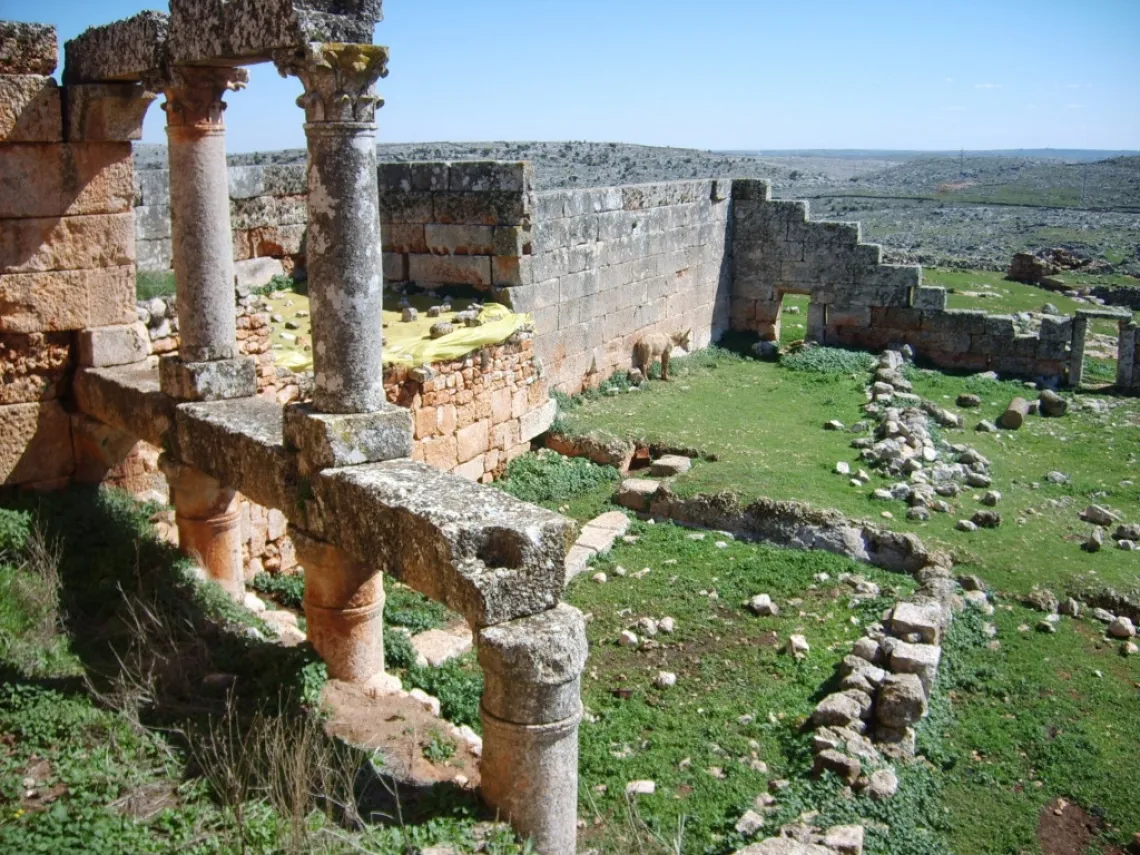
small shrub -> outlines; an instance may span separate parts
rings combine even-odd
[[[255,591],[269,595],[282,605],[288,608],[298,610],[302,609],[304,590],[304,574],[271,574],[262,572],[255,575],[252,585]]]
[[[830,375],[842,375],[868,373],[874,363],[874,357],[870,354],[859,351],[853,351],[837,348],[819,346],[817,347],[806,347],[796,352],[781,356],[780,364],[789,370],[813,374]]]
[[[433,732],[430,737],[428,743],[422,750],[423,756],[432,763],[441,764],[445,763],[454,756],[456,747],[454,742],[442,736],[437,732]]]
[[[406,632],[385,627],[383,632],[385,660],[388,667],[392,669],[410,669],[415,665],[416,653],[411,645],[409,636]]]
[[[617,481],[620,473],[613,467],[596,464],[584,458],[568,458],[552,452],[522,455],[511,462],[504,478],[496,483],[499,488],[524,501],[537,503],[563,500],[592,489],[604,483]]]
[[[469,670],[465,666],[473,657],[469,654],[463,657],[450,660],[438,668],[412,666],[407,671],[405,683],[411,687],[419,688],[440,700],[442,717],[459,725],[465,724],[476,729],[480,728],[479,707],[484,685],[483,673],[478,670]]]
[[[31,534],[32,526],[32,517],[30,512],[0,508],[0,559],[16,559],[24,550]]]
[[[384,624],[403,627],[413,634],[441,627],[458,617],[442,605],[413,590],[402,586],[392,588],[387,592],[384,613]]]

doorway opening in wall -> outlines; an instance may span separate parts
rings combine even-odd
[[[1117,369],[1119,350],[1119,330],[1117,321],[1105,318],[1093,318],[1090,322],[1085,345],[1083,367],[1079,385],[1093,387],[1113,385],[1117,378]]]
[[[810,302],[810,295],[785,293],[782,297],[780,311],[778,318],[779,330],[779,342],[781,349],[785,349],[794,343],[804,341],[806,337]]]

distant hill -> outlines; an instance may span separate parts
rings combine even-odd
[[[1096,161],[1119,157],[1140,155],[1140,150],[1045,149],[970,150],[948,150],[944,151],[843,149],[749,150],[735,150],[720,152],[725,154],[764,157],[805,157],[818,158],[903,160],[958,157],[962,155],[969,158],[993,157],[1049,159],[1077,162]]]

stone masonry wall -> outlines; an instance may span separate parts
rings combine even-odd
[[[1117,385],[1122,391],[1134,394],[1140,394],[1140,325],[1135,322],[1121,322],[1120,326]]]
[[[785,294],[808,294],[811,298],[807,321],[807,338],[822,344],[880,350],[890,345],[909,344],[919,356],[940,367],[976,371],[990,370],[1030,377],[1065,378],[1073,328],[1073,318],[1046,316],[1037,332],[1023,332],[1016,327],[1012,316],[946,309],[946,291],[941,288],[923,286],[921,267],[882,264],[880,246],[861,243],[858,224],[809,222],[807,202],[771,201],[767,182],[738,180],[733,183],[733,267],[732,328],[756,332],[769,341],[779,339],[781,301]]]
[[[255,258],[275,258],[281,260],[287,274],[304,267],[304,241],[307,224],[305,164],[231,166],[228,171],[232,231],[235,264]],[[165,169],[139,170],[136,176],[134,202],[138,265],[141,270],[169,270],[172,264],[169,171]]]
[[[83,420],[65,410],[70,371],[76,363],[112,364],[116,355],[108,345],[138,343],[139,331],[133,328],[135,284],[131,137],[109,118],[108,96],[117,93],[114,86],[59,87],[52,76],[59,58],[55,28],[51,26],[0,22],[0,279],[0,436],[0,483],[55,488],[88,469],[75,460],[84,451]]]
[[[730,181],[702,180],[540,193],[534,197],[529,256],[522,259],[518,283],[501,288],[499,300],[534,316],[537,351],[555,388],[573,394],[631,366],[634,343],[647,333],[692,330],[692,348],[702,348],[716,340],[729,324],[731,277],[729,230]]]

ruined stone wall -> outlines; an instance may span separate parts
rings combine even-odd
[[[518,334],[506,343],[485,348],[462,359],[428,367],[390,366],[385,370],[385,387],[389,401],[412,409],[414,428],[413,459],[486,483],[502,474],[510,460],[530,450],[530,441],[546,430],[554,419],[556,406],[549,396],[549,388],[534,359],[534,343],[528,334]]]
[[[730,181],[702,180],[540,193],[534,197],[529,258],[524,259],[519,283],[502,289],[500,299],[519,311],[531,312],[535,320],[536,347],[555,388],[573,394],[631,366],[633,346],[646,333],[692,330],[692,348],[702,348],[715,341],[728,326],[731,290],[729,193]]]
[[[0,435],[0,483],[52,487],[64,484],[77,472],[76,453],[84,453],[83,419],[65,410],[71,368],[76,364],[109,364],[134,358],[142,337],[134,326],[134,282],[133,175],[130,138],[113,119],[115,86],[59,87],[52,77],[59,57],[54,26],[0,23],[0,260]]]
[[[257,258],[273,258],[282,261],[285,274],[304,267],[304,241],[307,224],[305,164],[230,166],[228,174],[234,258],[240,272],[240,263]],[[141,270],[169,270],[172,264],[169,171],[165,169],[139,170],[136,177],[134,202],[138,264]]]
[[[807,338],[822,344],[877,350],[893,345],[909,344],[921,358],[943,368],[1001,372],[1030,377],[1059,378],[1066,376],[1074,319],[1047,316],[1035,332],[1018,329],[1012,316],[946,309],[946,291],[941,288],[923,286],[921,267],[882,264],[880,246],[861,243],[859,225],[809,221],[807,202],[772,201],[766,181],[737,180],[733,185],[733,263],[732,328],[755,332],[768,341],[779,339],[781,301],[785,294],[808,294],[811,299],[807,321]]]
[[[1133,322],[1120,322],[1120,330],[1117,373],[1117,386],[1122,391],[1134,394],[1140,394],[1140,324]]]

